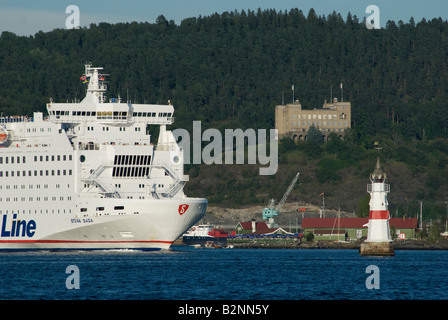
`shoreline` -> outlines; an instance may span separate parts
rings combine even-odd
[[[320,241],[306,242],[295,241],[291,239],[287,240],[257,240],[232,240],[227,242],[227,248],[238,249],[306,249],[354,249],[359,250],[362,241],[357,241],[344,243],[340,242],[318,240]],[[435,242],[424,240],[400,240],[392,242],[395,250],[448,250],[448,239],[442,239]],[[178,245],[184,245],[181,241],[175,244]]]

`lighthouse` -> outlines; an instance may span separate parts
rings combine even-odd
[[[378,157],[374,171],[370,175],[370,184],[367,185],[367,192],[370,194],[368,232],[367,239],[361,244],[360,251],[361,256],[362,255],[389,256],[394,255],[394,249],[391,243],[392,241],[390,234],[389,223],[389,215],[387,195],[390,191],[390,185],[385,183],[387,175],[381,168],[380,158]]]

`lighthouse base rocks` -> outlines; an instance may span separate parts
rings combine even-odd
[[[389,242],[365,242],[360,245],[359,251],[360,255],[365,256],[395,256],[393,244]]]

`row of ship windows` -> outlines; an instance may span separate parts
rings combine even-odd
[[[114,165],[150,165],[151,160],[151,156],[149,155],[116,155],[114,159]]]
[[[146,184],[139,184],[138,187],[140,189],[147,187],[144,185]],[[121,184],[115,184],[115,188],[121,188]],[[158,184],[158,187],[164,187],[164,184]]]
[[[114,206],[114,210],[124,210],[124,206]],[[105,209],[105,207],[96,207],[96,211],[104,211]],[[88,209],[86,208],[82,208],[81,207],[80,212],[87,212]]]
[[[50,197],[28,197],[28,200],[27,199],[26,197],[6,197],[4,198],[0,197],[0,202],[6,201],[7,202],[12,202],[10,201],[16,202],[20,201],[19,200],[23,202],[26,201],[31,201],[29,202],[36,201],[50,201]],[[72,200],[71,196],[66,197],[68,198],[60,197],[59,196],[59,201],[66,201],[64,200],[70,201]],[[57,197],[51,197],[51,201],[58,201]]]
[[[133,116],[136,117],[155,117],[156,115],[156,113],[154,111],[153,113],[147,112],[149,113],[143,112],[133,112]],[[172,115],[172,113],[163,113],[159,112],[158,115],[160,117],[171,117]]]
[[[44,156],[40,155],[42,156],[34,156],[34,161],[36,162],[41,161],[39,162],[46,161],[67,161],[67,158],[70,162],[72,159],[72,155],[53,155],[49,156],[49,155]],[[26,156],[0,156],[0,164],[6,163],[4,164],[12,163],[10,164],[18,163],[16,164],[22,163],[26,163]]]
[[[31,133],[31,132],[35,133],[37,132],[37,128],[27,128],[27,133]],[[40,128],[40,132],[45,132],[45,128]],[[51,127],[48,127],[47,130],[47,132],[51,132]],[[23,132],[23,129],[20,129],[19,132]]]
[[[149,175],[149,167],[114,167],[113,170],[112,176],[115,177],[143,177]]]
[[[96,127],[91,126],[87,126],[87,131],[94,131],[94,128]],[[140,132],[141,130],[141,128],[139,127],[135,127],[134,130],[136,132]],[[103,125],[102,130],[105,131],[109,131],[109,127],[104,127]],[[126,131],[126,128],[124,127],[119,127],[119,131]],[[79,130],[81,129],[80,127]]]
[[[4,189],[9,190],[11,189],[11,186],[9,185],[0,185],[0,190]],[[19,190],[18,185],[12,185],[12,189],[17,190],[18,188]],[[44,184],[43,187],[44,189],[48,189],[49,187],[49,185],[48,184]],[[36,189],[40,189],[42,185],[38,184],[36,186],[35,184]],[[61,188],[61,186],[60,184],[56,184],[55,187],[57,189]],[[34,189],[34,186],[35,185],[29,185],[28,189]],[[21,185],[20,188],[22,189],[26,189],[26,185]],[[67,184],[67,188],[70,188],[70,184]]]
[[[95,111],[72,111],[72,116],[96,116],[100,119],[105,119],[111,117],[122,119],[126,119],[127,115],[127,112],[113,111],[115,112],[109,111],[98,111],[98,113]],[[133,117],[156,117],[157,113],[155,112],[133,112]],[[56,110],[58,111],[50,111],[50,115],[63,116],[68,116],[70,111],[62,111]],[[172,113],[159,112],[157,117],[171,117]]]
[[[29,171],[24,170],[20,171],[21,170],[13,171],[0,171],[0,177],[11,177],[30,176],[61,176],[72,175],[72,169],[67,170],[63,169],[64,170],[57,169],[59,170],[34,170],[34,175],[33,174],[33,170],[27,170]]]
[[[46,213],[50,213],[50,210],[46,209],[47,210],[38,210],[34,209],[34,213],[33,210],[21,210],[23,211],[17,210],[18,211],[11,210],[12,215],[13,214],[16,213],[20,214],[21,213],[23,214],[28,213],[28,214],[35,213],[33,214],[42,213],[40,214]],[[56,209],[58,210],[53,209],[52,208],[51,213],[71,213],[71,209]],[[0,208],[0,215],[3,214],[8,214],[10,213],[9,210],[1,210]]]

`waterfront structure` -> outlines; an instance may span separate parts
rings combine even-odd
[[[367,185],[367,191],[370,195],[368,231],[367,238],[360,248],[360,255],[394,255],[394,249],[393,249],[389,226],[389,215],[387,195],[390,191],[390,185],[385,183],[387,175],[382,169],[379,157],[378,157],[374,171],[370,175],[370,179],[371,183]]]
[[[274,230],[274,229],[271,230],[266,223],[267,222],[258,222],[254,220],[250,220],[252,221],[243,222],[239,222],[235,228],[236,232],[236,234],[259,234],[268,233]]]
[[[336,97],[331,104],[325,101],[321,109],[310,109],[312,110],[302,109],[301,103],[297,100],[290,104],[275,106],[275,127],[278,131],[279,140],[285,137],[290,137],[295,141],[306,140],[308,131],[311,126],[318,128],[326,141],[330,133],[334,133],[341,137],[345,135],[346,130],[351,127],[351,102],[339,101]]]
[[[324,218],[312,217],[306,217],[302,219],[302,228],[304,234],[312,233],[315,240],[344,240],[353,241],[367,238],[369,218],[347,217],[328,217]],[[391,230],[393,230],[393,236],[399,239],[411,239],[415,238],[418,222],[418,218],[390,218],[389,221]]]
[[[293,235],[293,233],[287,231],[280,227],[271,227],[265,222],[258,222],[253,220],[246,222],[239,222],[235,229],[237,235],[249,235],[253,236],[268,235]]]
[[[171,132],[165,127],[173,123],[174,107],[170,104],[133,104],[117,98],[106,99],[105,75],[100,74],[102,68],[95,68],[88,64],[81,79],[86,86],[86,96],[81,102],[69,103],[57,103],[51,100],[47,105],[48,118],[40,112],[35,112],[33,117],[20,116],[0,118],[0,250],[49,249],[105,249],[128,248],[151,250],[169,249],[174,241],[206,214],[207,199],[186,197],[183,189],[189,178],[184,173],[183,153]],[[155,146],[148,129],[152,125],[160,127],[158,140]]]

